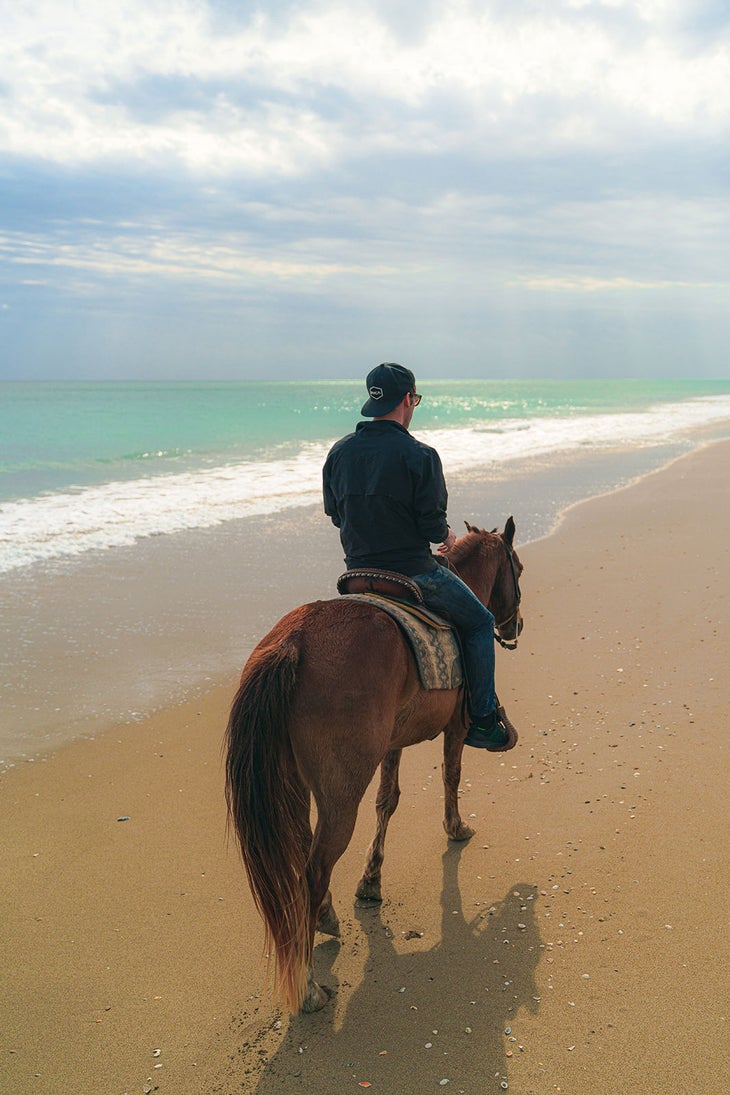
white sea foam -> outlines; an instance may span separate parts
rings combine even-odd
[[[647,447],[674,441],[693,430],[730,420],[730,395],[701,398],[680,403],[658,405],[645,411],[611,414],[577,415],[573,417],[539,418],[506,420],[460,430],[433,430],[418,436],[438,449],[445,466],[456,472],[487,464],[587,449],[598,450]]]
[[[77,555],[86,551],[134,544],[139,538],[209,527],[242,517],[275,513],[296,506],[320,503],[321,494],[321,468],[330,443],[304,443],[295,457],[264,462],[244,462],[190,472],[122,481],[7,503],[0,506],[0,572],[59,557]],[[416,431],[416,436],[438,449],[447,473],[496,466],[515,459],[584,450],[649,446],[674,441],[691,430],[730,419],[730,396],[719,396],[657,406],[645,412],[553,418],[512,419],[468,428]]]

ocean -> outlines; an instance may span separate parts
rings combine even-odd
[[[331,442],[354,428],[365,393],[363,381],[280,383],[1,383],[0,388],[0,769],[42,759],[66,742],[137,721],[161,707],[193,698],[221,681],[234,682],[252,647],[284,612],[305,600],[331,596],[343,566],[337,533],[321,512],[321,467]],[[501,526],[511,512],[517,520],[517,547],[547,534],[567,505],[621,486],[705,442],[730,437],[730,381],[522,381],[424,380],[411,431],[441,453],[449,491],[449,518],[457,533],[463,518],[487,527]],[[529,573],[525,573],[525,617],[529,628]]]
[[[5,383],[0,386],[0,573],[53,560],[134,544],[148,537],[216,526],[237,519],[275,513],[319,501],[321,466],[331,443],[353,428],[365,397],[363,381],[275,383]],[[547,381],[425,380],[411,431],[439,450],[447,476],[486,469],[491,479],[499,479],[516,460],[546,461],[554,458],[656,448],[668,444],[690,444],[693,431],[730,422],[730,383],[702,381]]]

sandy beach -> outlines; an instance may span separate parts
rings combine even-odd
[[[465,751],[460,807],[477,834],[467,845],[448,844],[441,827],[440,741],[418,746],[403,756],[401,804],[389,831],[380,908],[356,908],[353,895],[374,823],[374,787],[366,795],[351,845],[335,869],[332,889],[343,932],[315,949],[317,977],[335,992],[329,1005],[315,1016],[289,1018],[263,988],[262,931],[233,842],[227,843],[220,746],[236,674],[199,699],[18,765],[0,779],[3,846],[0,1092],[4,1095],[235,1095],[336,1095],[370,1088],[374,1095],[432,1092],[591,1095],[719,1095],[730,1088],[728,1021],[727,638],[730,620],[727,484],[730,442],[716,442],[621,490],[574,506],[552,535],[521,548],[525,631],[516,653],[498,652],[498,692],[522,738],[504,757]],[[288,571],[290,607],[300,602],[307,576]]]

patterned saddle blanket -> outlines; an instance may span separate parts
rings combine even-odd
[[[376,593],[345,594],[341,599],[370,603],[388,613],[399,625],[415,657],[422,686],[425,690],[440,689],[456,689],[464,683],[463,665],[456,635],[450,624],[445,620],[421,605],[414,605],[394,600]]]

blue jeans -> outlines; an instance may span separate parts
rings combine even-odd
[[[439,565],[432,571],[410,577],[422,591],[426,607],[451,621],[459,633],[470,694],[470,712],[473,719],[478,720],[492,712],[496,706],[495,683],[494,617],[462,580],[445,566]]]

